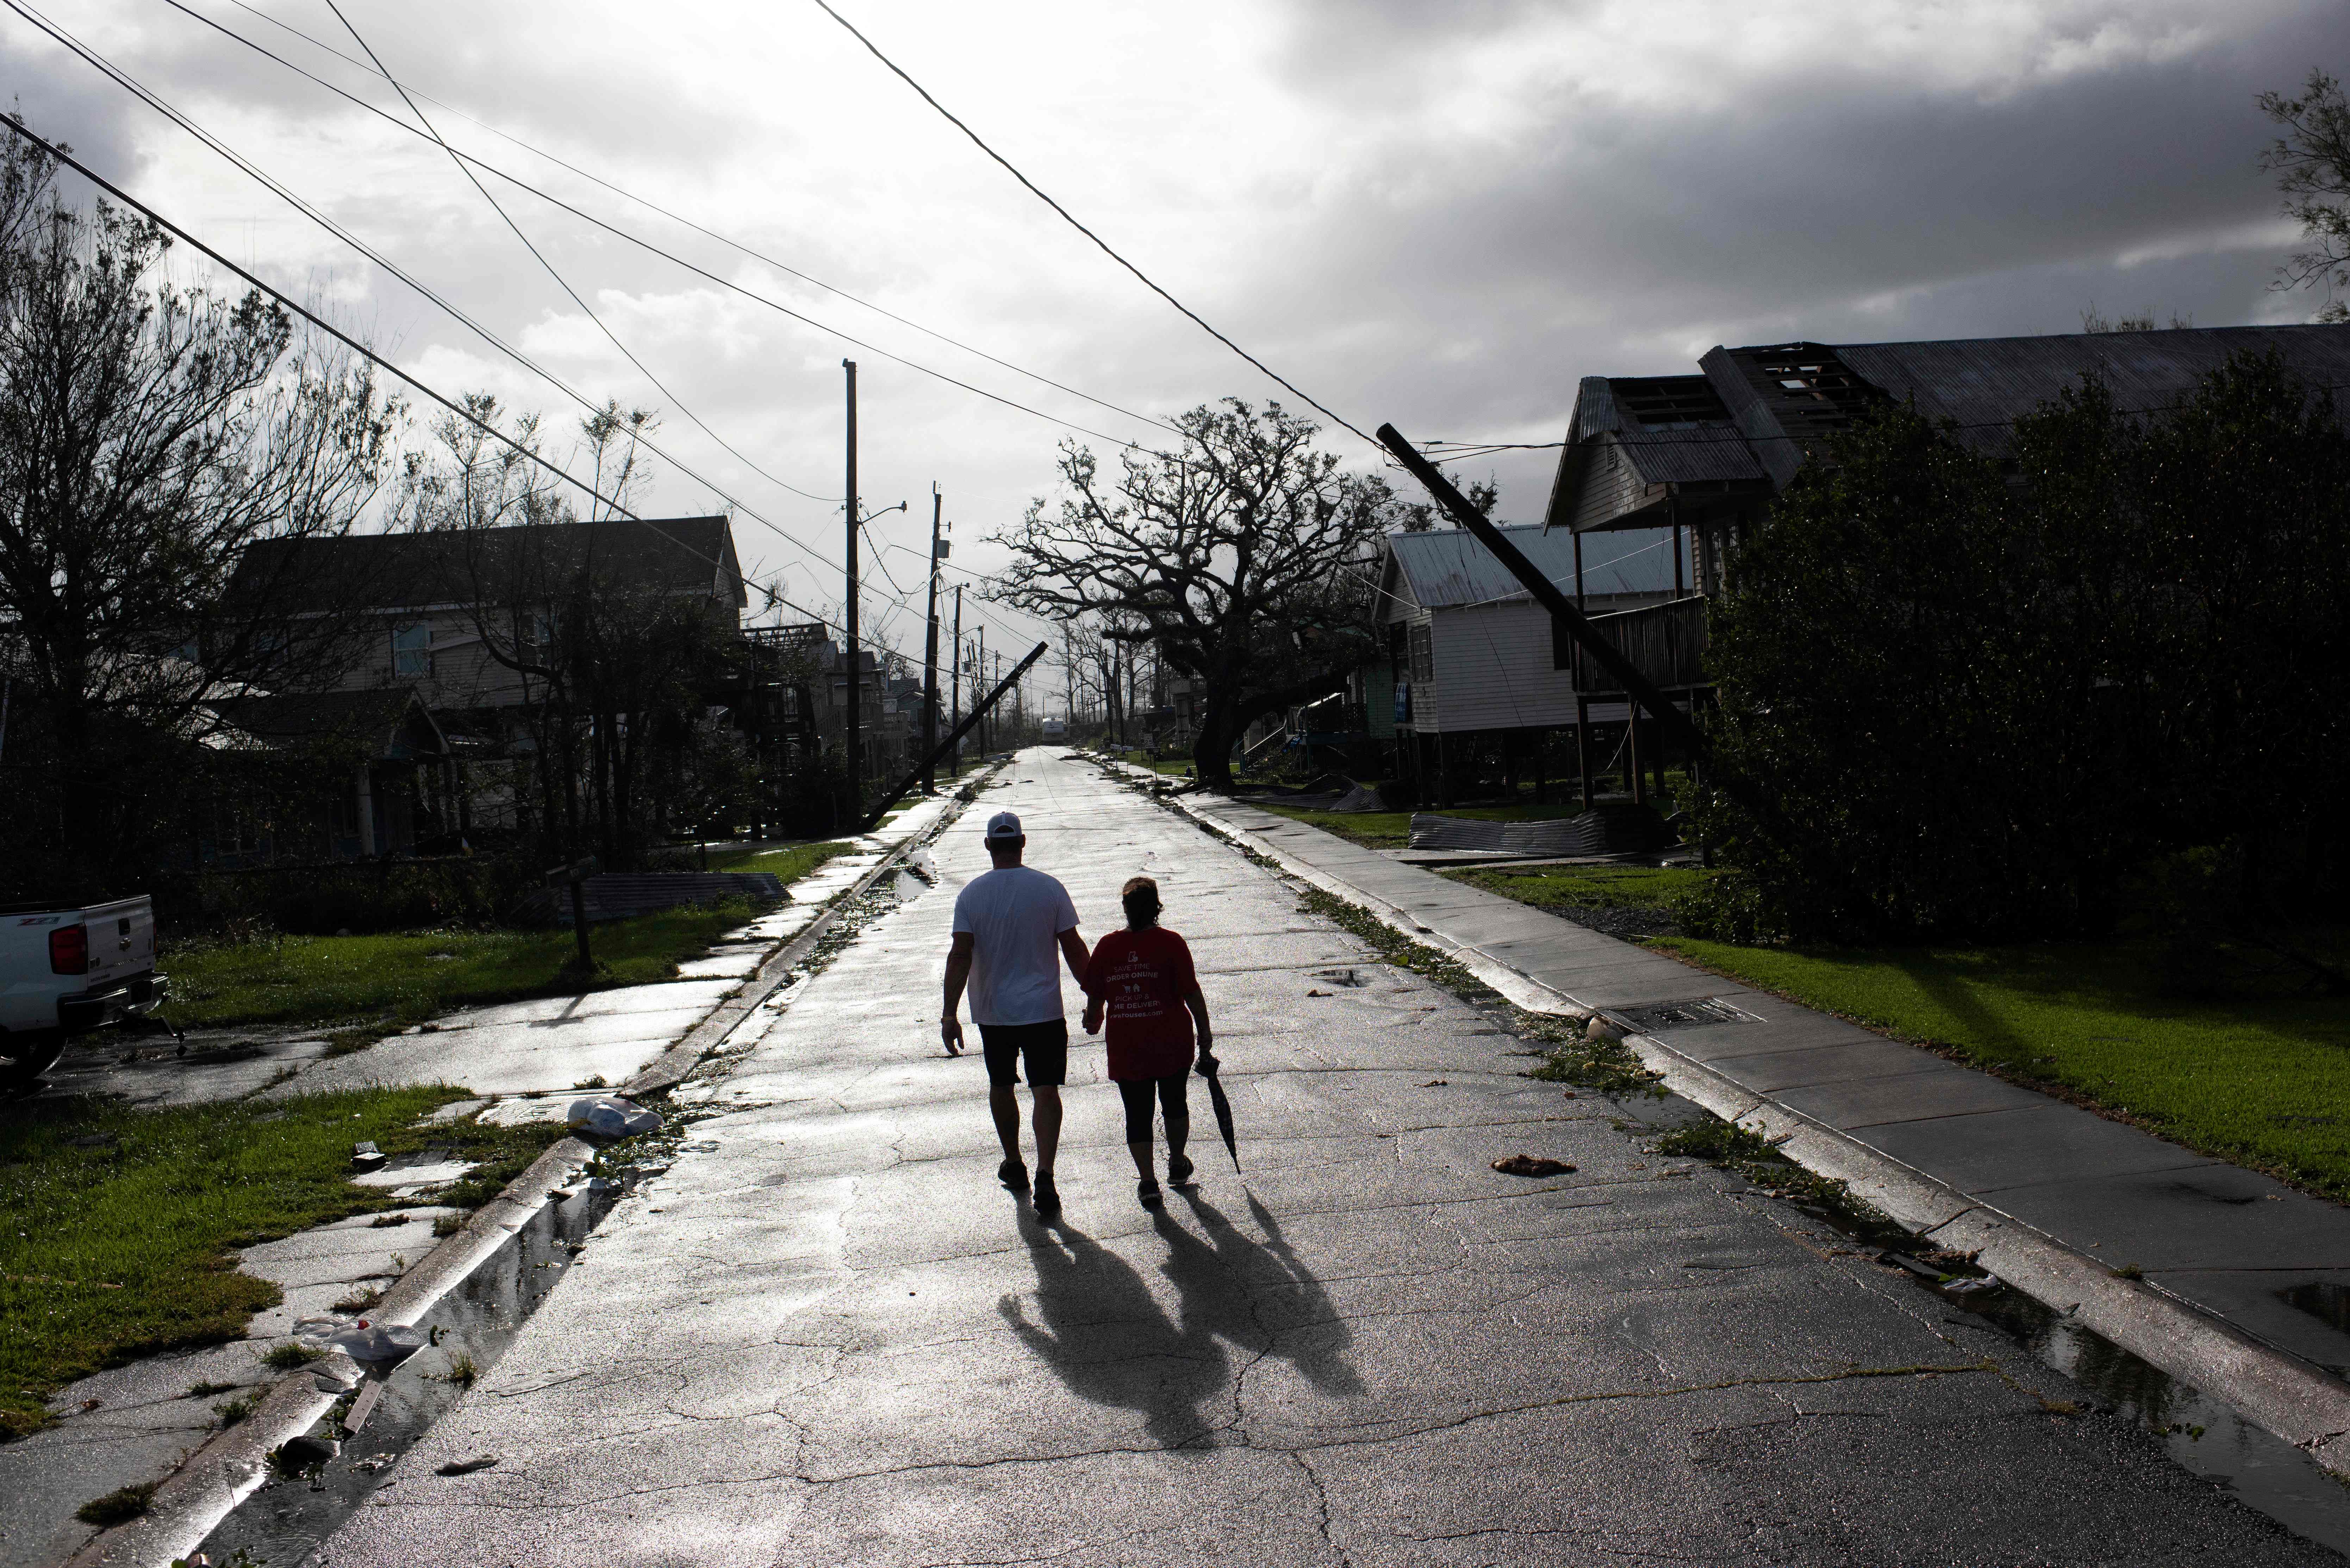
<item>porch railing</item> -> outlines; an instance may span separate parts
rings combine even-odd
[[[1590,617],[1591,627],[1658,688],[1679,690],[1710,683],[1704,659],[1707,645],[1706,601],[1702,596],[1690,596],[1656,605]],[[1572,649],[1570,667],[1574,691],[1580,696],[1618,696],[1624,692],[1623,685],[1561,629],[1554,633],[1559,643]]]

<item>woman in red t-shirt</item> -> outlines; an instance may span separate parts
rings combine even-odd
[[[1083,1022],[1087,1034],[1105,1027],[1108,1071],[1124,1101],[1128,1143],[1139,1173],[1138,1196],[1145,1209],[1158,1210],[1163,1201],[1151,1163],[1151,1110],[1154,1095],[1159,1105],[1169,1147],[1168,1183],[1180,1189],[1193,1185],[1194,1166],[1184,1152],[1190,1128],[1185,1077],[1193,1064],[1194,1019],[1199,1048],[1207,1052],[1212,1038],[1208,1012],[1187,945],[1180,936],[1159,927],[1160,899],[1155,880],[1139,876],[1128,881],[1120,892],[1128,927],[1105,936],[1094,950],[1082,981],[1088,998]]]

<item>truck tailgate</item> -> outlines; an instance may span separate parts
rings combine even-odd
[[[151,898],[140,897],[88,908],[81,913],[88,933],[89,964],[85,981],[87,990],[97,991],[154,969],[155,934]]]

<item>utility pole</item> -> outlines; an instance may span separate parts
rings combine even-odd
[[[1076,716],[1073,628],[1065,628],[1064,659],[1065,664],[1065,706],[1067,732],[1066,739],[1074,744]]]
[[[939,564],[946,550],[941,539],[941,494],[935,481],[933,484],[933,516],[929,572],[922,733],[924,757],[931,757],[937,748],[939,616],[937,600],[938,595]],[[935,763],[924,770],[922,784],[925,794],[936,794]]]
[[[861,816],[859,624],[858,496],[856,363],[845,358],[842,362],[846,374],[846,639],[847,688],[846,743],[850,818]]]
[[[992,722],[993,711],[990,711],[982,716],[979,727],[981,753],[983,758],[992,753],[992,737],[999,728]],[[984,645],[985,628],[983,624],[977,628],[976,669],[980,683],[986,680],[986,654]]]
[[[954,658],[952,680],[954,731],[960,733],[962,699],[962,676],[964,666],[964,647],[961,636],[962,587],[959,583],[955,589],[955,607],[952,646]],[[950,763],[955,775],[959,777],[961,771],[961,742],[958,739]]]

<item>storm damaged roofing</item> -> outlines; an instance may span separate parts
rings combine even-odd
[[[1700,376],[1582,379],[1551,506],[1550,523],[1557,526],[1572,517],[1596,453],[1615,445],[1642,492],[1600,510],[1621,517],[1658,504],[1669,485],[1731,488],[1766,477],[1772,489],[1789,483],[1818,440],[1846,427],[1873,402],[1907,401],[1977,451],[2003,449],[2013,421],[2094,378],[2110,389],[2120,410],[2155,411],[2175,404],[2236,355],[2274,356],[2313,389],[2350,388],[2350,325],[2314,324],[1837,345],[1804,341],[1712,349],[1700,360]]]

